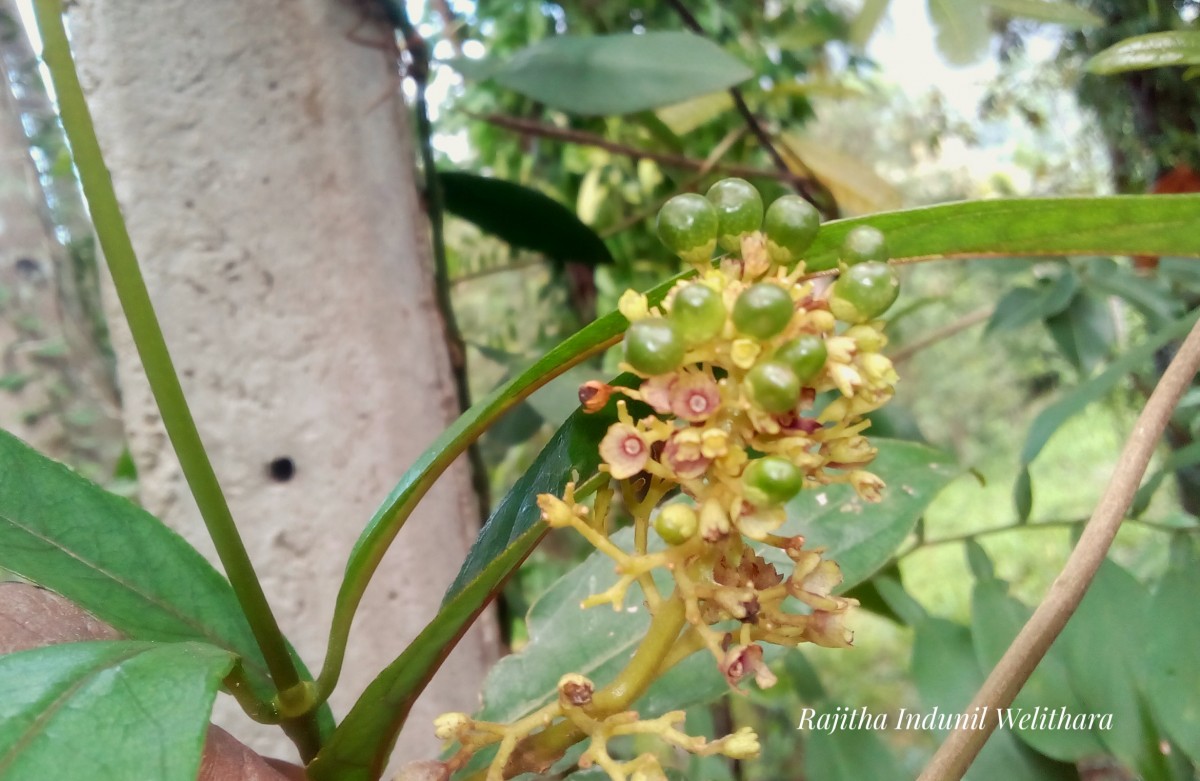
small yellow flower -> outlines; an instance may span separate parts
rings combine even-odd
[[[744,727],[733,734],[728,736],[722,740],[722,748],[721,753],[730,758],[737,760],[754,759],[760,754],[761,749],[758,737],[752,728]]]
[[[752,368],[763,348],[755,340],[739,338],[732,341],[730,357],[735,366],[744,370]]]
[[[645,318],[649,316],[648,302],[645,296],[632,289],[624,292],[618,302],[618,309],[623,316],[632,323]]]

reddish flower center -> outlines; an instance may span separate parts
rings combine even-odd
[[[640,455],[644,449],[644,444],[638,437],[627,437],[623,442],[621,447],[624,453],[631,457]]]

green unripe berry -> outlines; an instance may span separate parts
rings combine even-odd
[[[848,233],[843,242],[841,257],[843,262],[848,265],[855,265],[863,262],[874,261],[884,262],[889,259],[885,238],[882,232],[871,226],[863,225],[855,228]]]
[[[625,334],[625,360],[637,371],[650,375],[664,374],[678,368],[683,359],[685,349],[683,341],[672,324],[663,318],[651,317],[632,323]]]
[[[719,223],[717,238],[720,245],[727,250],[736,251],[740,249],[742,237],[761,229],[763,218],[763,204],[761,196],[755,187],[744,179],[736,178],[726,178],[715,183],[709,190],[706,196],[716,209]]]
[[[788,364],[792,369],[801,383],[807,382],[817,375],[824,366],[827,358],[827,348],[825,342],[821,337],[809,334],[804,334],[783,344],[774,354],[773,359]]]
[[[888,264],[876,261],[869,261],[849,267],[832,286],[829,300],[831,311],[838,319],[851,324],[867,322],[883,314],[895,301],[899,293],[899,281],[895,269]]]
[[[683,504],[670,504],[663,508],[655,520],[655,528],[661,538],[671,545],[680,545],[692,538],[698,530],[699,522],[696,511],[690,506]]]
[[[774,201],[766,212],[764,223],[768,252],[773,262],[786,265],[793,265],[800,259],[816,238],[820,225],[820,214],[812,205],[798,195],[785,195]]]
[[[757,507],[772,507],[783,503],[794,497],[803,488],[803,476],[800,469],[788,460],[778,456],[766,456],[751,462],[743,471],[742,480],[746,500]]]
[[[760,339],[768,339],[780,333],[789,323],[794,312],[794,304],[788,292],[778,285],[771,283],[758,283],[744,290],[735,301],[733,312],[733,322],[739,332]]]
[[[763,362],[755,366],[747,373],[746,378],[756,403],[766,411],[772,414],[782,414],[793,410],[798,402],[801,388],[800,380],[790,366],[782,361],[773,360]]]
[[[669,314],[669,319],[687,346],[694,346],[705,342],[717,336],[723,329],[726,319],[726,308],[721,294],[703,283],[691,283],[678,291],[673,300]]]
[[[657,231],[664,244],[676,254],[689,263],[700,264],[708,262],[716,245],[719,222],[717,211],[709,200],[697,194],[685,193],[672,198],[663,205],[657,217]]]

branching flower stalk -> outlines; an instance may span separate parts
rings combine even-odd
[[[552,528],[571,528],[613,561],[618,578],[612,586],[583,600],[582,607],[623,609],[636,583],[651,617],[650,628],[624,670],[604,688],[577,672],[563,675],[554,701],[511,724],[478,721],[463,713],[444,714],[436,723],[437,736],[459,747],[444,766],[448,774],[462,768],[481,748],[497,747],[487,771],[471,778],[498,781],[526,772],[545,772],[574,742],[589,741],[578,764],[601,767],[613,781],[657,781],[666,775],[652,752],[622,760],[609,753],[609,741],[623,735],[651,736],[688,753],[746,759],[759,754],[758,737],[747,727],[713,741],[681,732],[682,711],[644,720],[630,707],[657,677],[696,651],[706,651],[733,690],[749,678],[764,689],[776,681],[764,658],[764,644],[793,648],[805,642],[832,648],[850,647],[853,637],[845,621],[856,600],[833,595],[842,578],[839,566],[800,537],[777,534],[787,518],[786,503],[802,491],[834,483],[849,483],[863,500],[879,501],[885,483],[867,469],[877,452],[863,434],[870,424],[864,416],[890,400],[898,376],[882,351],[887,342],[880,316],[894,303],[899,285],[881,233],[865,226],[850,233],[843,247],[839,278],[823,291],[806,275],[803,255],[820,229],[817,211],[798,196],[783,196],[765,212],[759,192],[742,179],[725,179],[706,195],[680,195],[665,204],[657,222],[663,242],[698,271],[695,279],[678,282],[657,308],[633,290],[622,296],[618,308],[629,321],[623,368],[641,377],[636,389],[590,381],[579,390],[583,408],[593,413],[615,403],[617,418],[599,444],[602,468],[611,479],[590,508],[580,502],[571,483],[561,496],[539,495],[542,516]],[[611,540],[618,493],[633,519],[634,545],[627,552]],[[779,549],[792,564],[786,576],[761,554],[767,547]],[[652,576],[663,572],[671,590],[661,593]],[[730,253],[714,267],[711,259],[718,244]],[[651,544],[651,526],[666,545]],[[663,501],[677,489],[682,499]]]

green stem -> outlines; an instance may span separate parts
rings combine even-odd
[[[115,287],[166,430],[221,561],[254,634],[276,687],[282,691],[301,681],[286,642],[259,583],[189,409],[136,258],[76,72],[62,16],[62,0],[35,0],[37,23],[44,47],[43,59],[52,77],[62,121],[101,249],[110,269]],[[315,721],[308,730],[297,730],[306,754],[316,750]]]

